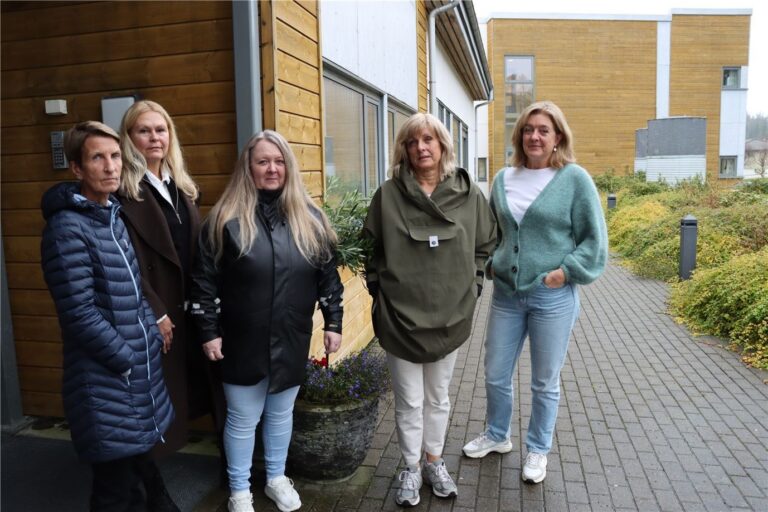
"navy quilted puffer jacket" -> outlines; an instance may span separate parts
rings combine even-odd
[[[45,279],[57,308],[63,343],[63,395],[65,411],[75,448],[82,460],[88,462],[103,462],[148,452],[160,440],[173,418],[173,409],[162,377],[161,362],[162,341],[153,312],[141,292],[137,261],[124,225],[118,215],[119,203],[111,196],[111,206],[102,206],[81,196],[78,183],[61,183],[48,190],[42,198],[43,215],[47,221],[41,244],[42,263]]]

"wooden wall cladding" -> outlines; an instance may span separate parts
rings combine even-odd
[[[44,224],[39,208],[41,194],[54,183],[72,179],[70,171],[52,169],[49,132],[66,129],[79,120],[101,119],[100,101],[103,97],[136,94],[164,105],[174,119],[187,163],[201,190],[203,212],[208,210],[223,190],[237,156],[232,39],[232,2],[211,1],[191,2],[2,2],[1,64],[2,152],[0,159],[3,240],[24,414],[61,416],[60,389],[61,343],[55,311],[43,280],[39,262],[40,234]],[[44,113],[44,100],[65,98],[69,113],[55,118]]]
[[[322,59],[320,45],[319,5],[316,1],[271,0],[259,2],[261,26],[262,88],[263,117],[264,127],[276,130],[288,140],[297,156],[305,185],[313,197],[319,200],[323,197],[324,187],[323,173],[322,82]]]
[[[707,118],[706,135],[706,149],[707,179],[718,180],[719,170],[720,101],[723,67],[748,66],[750,16],[717,16],[675,15],[673,19],[671,34],[670,115],[700,116]]]
[[[535,100],[552,100],[561,107],[573,132],[578,162],[593,174],[600,174],[612,169],[619,175],[633,171],[635,130],[646,126],[647,120],[655,117],[656,51],[656,21],[611,21],[581,20],[495,19],[489,23],[489,63],[495,88],[494,99],[489,114],[489,168],[493,174],[506,165],[504,155],[505,89],[504,56],[534,56]]]
[[[429,110],[427,59],[427,45],[428,17],[426,4],[424,0],[417,0],[416,5],[417,23],[416,27],[417,47],[417,63],[418,85],[418,108],[420,112],[428,112]]]

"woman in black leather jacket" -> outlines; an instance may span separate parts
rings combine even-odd
[[[242,152],[228,186],[204,223],[192,280],[192,315],[200,332],[205,355],[212,361],[219,361],[227,400],[227,417],[224,433],[231,493],[228,510],[253,511],[249,481],[256,426],[264,413],[263,426],[267,480],[265,492],[284,511],[296,510],[302,505],[292,482],[284,476],[285,462],[292,429],[292,410],[309,353],[313,312],[318,301],[325,320],[324,344],[327,352],[335,352],[341,344],[342,298],[343,291],[334,256],[336,237],[326,217],[304,190],[297,162],[286,140],[278,133],[267,130],[252,137]]]

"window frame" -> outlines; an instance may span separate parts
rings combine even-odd
[[[725,179],[732,179],[738,177],[737,173],[738,171],[737,167],[738,163],[738,156],[734,155],[721,155],[719,158],[719,167],[718,178]],[[731,161],[733,165],[733,175],[723,173],[723,169],[724,163]]]
[[[445,127],[451,136],[451,140],[454,144],[454,151],[456,159],[456,166],[469,170],[469,133],[468,124],[459,116],[458,116],[438,99],[438,117]],[[458,134],[454,133],[454,123],[458,123]],[[466,134],[466,144],[465,146],[463,137]]]
[[[511,141],[511,136],[514,126],[519,118],[519,113],[508,113],[507,94],[506,90],[508,85],[525,85],[530,84],[531,88],[531,102],[534,102],[536,97],[536,65],[535,56],[531,55],[509,55],[504,55],[503,67],[504,65],[504,98],[503,105],[504,133],[504,147],[505,161],[509,162],[513,156],[514,150],[514,146]],[[509,80],[507,76],[507,62],[511,59],[521,60],[525,59],[530,61],[531,75],[530,80]]]
[[[741,68],[737,66],[726,66],[722,68],[722,77],[721,86],[723,90],[736,90],[741,89]],[[727,83],[727,78],[730,76],[736,76],[736,84],[732,85]],[[733,75],[732,75],[728,72],[733,72]]]

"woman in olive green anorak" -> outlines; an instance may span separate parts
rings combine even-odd
[[[475,304],[482,288],[485,263],[495,243],[495,221],[486,199],[464,169],[456,167],[451,137],[440,121],[433,116],[419,113],[410,117],[397,135],[390,180],[384,183],[373,196],[364,228],[364,234],[374,242],[373,254],[366,267],[368,288],[374,300],[373,319],[375,332],[387,354],[395,395],[397,432],[406,467],[400,474],[401,483],[396,498],[397,505],[414,506],[420,501],[419,490],[425,478],[434,492],[439,497],[455,497],[458,491],[441,458],[450,410],[448,391],[458,349],[470,335]],[[423,451],[426,459],[422,473],[420,466]]]

